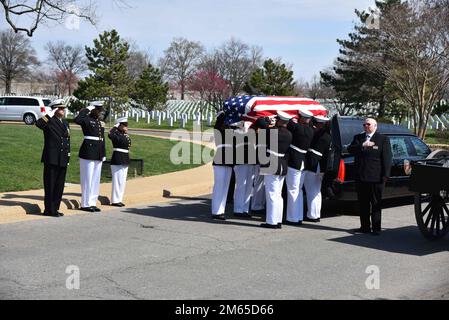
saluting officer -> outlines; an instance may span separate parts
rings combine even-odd
[[[124,207],[123,200],[126,184],[128,170],[130,161],[129,154],[129,150],[131,146],[131,140],[128,134],[128,122],[127,118],[120,118],[116,120],[116,124],[110,131],[108,136],[111,140],[113,145],[113,152],[111,160],[112,184],[112,189],[111,206]]]
[[[314,136],[310,147],[306,156],[305,169],[305,177],[304,184],[306,192],[308,209],[306,221],[315,222],[320,222],[322,201],[321,188],[324,174],[326,170],[326,164],[331,142],[331,138],[329,124],[330,119],[323,116],[314,116],[315,128]]]
[[[303,193],[302,189],[304,184],[305,174],[304,176],[305,160],[307,152],[311,145],[314,134],[314,132],[310,124],[313,114],[307,110],[300,110],[299,112],[300,118],[298,123],[290,121],[287,127],[292,134],[292,145],[290,145],[288,167],[288,171],[286,179],[287,193],[287,224],[300,225],[302,224],[304,214],[303,197]]]
[[[264,176],[266,195],[266,223],[260,225],[261,227],[274,229],[278,229],[282,228],[283,210],[283,205],[282,190],[288,166],[288,151],[292,141],[292,135],[287,128],[287,124],[292,117],[288,114],[279,110],[275,127],[270,127],[267,131],[267,155],[269,155],[269,163],[261,163],[261,172]],[[277,136],[277,141],[272,141],[272,135],[269,131],[276,130]]]
[[[60,217],[65,215],[59,211],[64,189],[67,168],[70,158],[70,135],[69,124],[64,118],[66,106],[63,99],[59,99],[52,102],[49,107],[53,110],[36,122],[36,126],[44,131],[44,147],[41,160],[44,165],[44,171],[43,175],[45,195],[44,201],[45,205],[44,215],[49,216]]]
[[[80,162],[80,175],[82,196],[81,203],[81,210],[89,212],[98,212],[102,211],[95,205],[98,199],[101,175],[102,164],[106,159],[105,155],[106,153],[104,133],[105,129],[104,124],[101,120],[101,114],[103,110],[103,102],[94,102],[90,107],[81,110],[75,119],[75,123],[81,126],[84,135],[84,139],[79,152]]]

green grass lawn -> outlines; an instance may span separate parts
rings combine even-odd
[[[448,130],[444,131],[428,130],[427,133],[425,141],[428,144],[449,144],[449,132]]]
[[[169,130],[184,129],[189,131],[193,131],[193,121],[191,120],[188,121],[185,128],[181,128],[180,122],[174,122],[174,126],[170,127],[167,121],[168,120],[162,121],[161,126],[157,126],[157,120],[151,120],[149,125],[147,122],[146,118],[140,119],[139,122],[136,122],[135,119],[129,118],[128,120],[130,129],[142,129],[165,130]],[[205,131],[209,129],[213,129],[214,125],[214,120],[211,126],[209,126],[207,121],[202,121],[202,126],[200,130]],[[68,120],[70,123],[76,125],[73,123],[73,119],[69,118]],[[109,121],[107,121],[105,125],[109,127]],[[111,124],[114,125],[114,120],[112,120]]]
[[[9,192],[39,189],[43,189],[43,165],[40,161],[43,147],[43,134],[41,130],[34,126],[0,124],[0,192]],[[170,154],[171,148],[177,144],[177,142],[149,137],[139,136],[131,136],[133,145],[131,149],[131,159],[144,159],[144,176],[150,176],[192,168],[198,166],[198,164],[188,164],[174,165],[170,160]],[[82,132],[79,130],[72,130],[78,126],[71,124],[71,153],[72,155],[66,181],[70,183],[79,183],[79,161],[78,154],[82,139]],[[107,139],[107,157],[109,161],[112,154],[112,145],[109,139]],[[101,180],[107,182],[107,177]]]

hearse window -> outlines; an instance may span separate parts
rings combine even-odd
[[[410,144],[407,143],[407,138],[409,137],[390,137],[390,141],[393,157],[393,159],[406,159],[412,156],[413,154]]]
[[[6,103],[6,98],[0,98],[0,105],[5,105]]]
[[[428,156],[430,153],[431,152],[427,145],[421,140],[419,138],[415,137],[411,137],[411,141],[416,152],[416,156],[424,158]]]

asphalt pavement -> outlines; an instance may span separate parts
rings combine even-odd
[[[384,210],[383,221],[384,230],[380,237],[352,233],[348,230],[358,227],[358,216],[327,216],[318,224],[306,223],[301,227],[285,226],[280,230],[260,229],[261,217],[245,220],[231,218],[224,222],[212,221],[209,216],[210,204],[209,197],[195,198],[175,199],[169,203],[116,210],[100,214],[89,214],[0,225],[0,299],[251,299],[449,299],[449,236],[437,242],[429,242],[422,237],[415,224],[413,207],[409,205]]]

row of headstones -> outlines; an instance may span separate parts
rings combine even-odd
[[[440,130],[444,130],[449,129],[449,115],[443,115],[439,116],[435,115],[436,116],[430,116],[427,127],[429,129]],[[409,129],[413,129],[413,120],[411,119],[405,119],[401,124]],[[397,120],[396,122],[394,118],[393,120],[395,124],[399,124]]]
[[[114,120],[121,117],[126,117],[126,118],[135,120],[137,122],[145,122],[149,125],[153,120],[159,126],[161,126],[163,122],[166,122],[169,127],[174,127],[176,122],[178,122],[180,127],[185,128],[189,121],[193,121],[199,125],[203,121],[207,121],[208,125],[211,126],[214,120],[215,116],[212,112],[206,112],[203,114],[194,114],[174,112],[172,113],[156,110],[150,112],[146,111],[138,110],[140,111],[131,110],[133,111],[126,111],[122,113],[117,113],[113,114]]]

